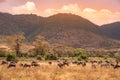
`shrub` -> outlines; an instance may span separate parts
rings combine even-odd
[[[42,60],[41,56],[38,55],[37,58],[37,60]]]
[[[84,49],[80,48],[76,49],[73,53],[73,57],[79,57],[77,58],[79,61],[83,60],[87,60],[88,58],[88,54]]]
[[[88,54],[85,50],[81,48],[78,48],[72,53],[73,57],[77,57],[83,54],[87,54],[88,56]]]
[[[9,53],[8,55],[7,53],[6,60],[9,61],[16,61],[17,59],[16,60],[16,55],[13,53]]]
[[[57,60],[57,56],[56,56],[52,54],[46,54],[45,56],[45,60]]]
[[[83,60],[87,61],[88,60],[88,56],[85,54],[78,56],[78,60],[80,61]]]
[[[6,55],[6,51],[1,49],[0,50],[0,57],[5,57]]]

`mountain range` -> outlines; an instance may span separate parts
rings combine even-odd
[[[43,17],[32,14],[26,14],[14,15],[7,13],[0,13],[0,36],[11,35],[20,32],[24,32],[28,42],[33,41],[35,38],[35,36],[40,35],[44,36],[50,43],[68,45],[66,46],[79,47],[87,47],[104,48],[108,48],[119,47],[120,44],[119,43],[120,38],[119,34],[120,30],[120,22],[117,22],[109,24],[104,24],[106,25],[99,26],[93,23],[88,20],[77,15],[72,14],[62,13],[57,14],[47,17]]]

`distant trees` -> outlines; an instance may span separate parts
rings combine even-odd
[[[25,37],[23,33],[19,33],[17,34],[16,34],[8,36],[4,36],[1,40],[6,43],[9,47],[11,47],[12,50],[11,51],[15,53],[15,56],[20,57],[24,56],[27,57],[36,57],[37,60],[43,60],[41,59],[50,60],[55,60],[59,58],[61,59],[65,58],[63,59],[68,59],[70,57],[73,59],[84,60],[88,60],[88,57],[98,57],[103,58],[107,60],[107,58],[113,58],[117,60],[115,61],[120,61],[120,57],[119,52],[113,51],[109,51],[102,48],[98,49],[90,50],[89,53],[84,49],[80,48],[75,48],[63,45],[57,44],[50,44],[50,43],[46,41],[44,37],[40,35],[36,36],[35,41],[32,42],[29,47],[32,46],[32,48],[26,48],[31,50],[27,51],[29,52],[25,51],[27,52],[22,51],[25,46],[23,45],[26,45],[24,41],[25,41]],[[2,57],[6,57],[6,55],[6,54],[10,52],[8,51],[0,50],[0,56]],[[11,56],[15,57],[13,55],[9,54],[11,55],[7,55],[8,58],[12,57]]]
[[[17,33],[19,34],[10,35],[12,36],[7,36],[3,37],[3,41],[6,43],[7,43],[8,46],[11,47],[12,50],[15,51],[17,57],[21,57],[22,56],[21,51],[22,50],[20,50],[22,45],[24,42],[25,38],[23,33]]]
[[[72,52],[74,51],[74,48],[62,45],[55,45],[53,48],[53,50],[54,54],[55,54],[59,57],[68,57],[72,56]]]
[[[43,36],[39,35],[37,36],[36,37],[36,38],[34,42],[33,43],[33,44],[35,48],[34,49],[34,53],[37,55],[39,55],[43,57],[45,54],[49,52],[49,44],[45,39]]]

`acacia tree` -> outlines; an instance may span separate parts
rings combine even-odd
[[[35,50],[34,48],[36,55],[39,55],[43,57],[45,54],[49,52],[49,43],[47,42],[43,36],[39,35],[37,36],[36,37],[36,38],[34,42],[33,43],[34,47],[35,45]]]
[[[22,55],[21,54],[21,50],[20,50],[22,45],[24,42],[25,38],[23,33],[19,33],[12,35],[3,37],[3,41],[10,47],[11,47],[12,50],[15,51],[17,57],[21,57]]]

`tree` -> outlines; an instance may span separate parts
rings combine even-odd
[[[72,54],[72,50],[73,52],[74,48],[62,45],[54,45],[53,48],[53,53],[58,55],[58,57],[70,57]]]
[[[85,52],[85,50],[81,48],[77,48],[73,53],[73,57],[78,57],[78,60],[87,60],[88,58],[88,54],[86,50]]]
[[[21,50],[20,50],[23,43],[25,39],[24,34],[25,33],[19,33],[12,35],[3,37],[3,40],[6,44],[7,42],[8,47],[9,45],[13,51],[15,51],[17,57],[21,57],[22,55],[21,54]]]
[[[36,54],[42,56],[43,56],[47,53],[49,52],[49,42],[47,42],[43,36],[39,35],[37,36],[36,37],[36,38],[34,42],[33,43],[34,47],[35,45],[35,49],[34,49]]]

